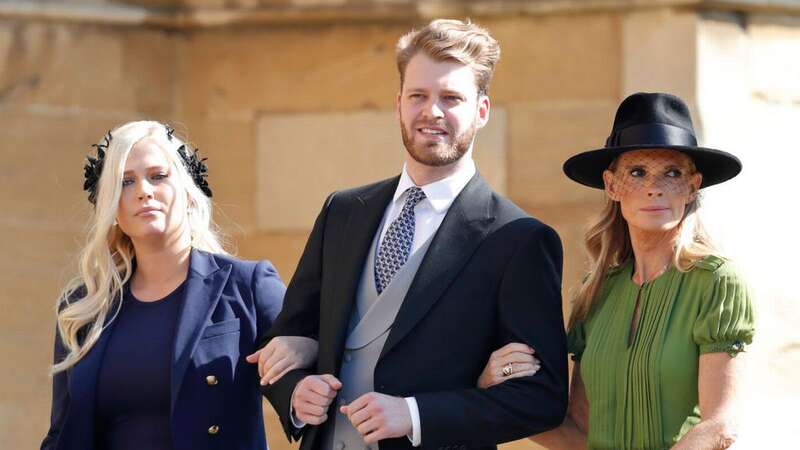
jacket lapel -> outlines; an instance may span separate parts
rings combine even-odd
[[[339,241],[335,254],[342,256],[333,269],[335,285],[333,294],[322,308],[325,319],[320,324],[330,324],[326,332],[321,328],[320,346],[328,345],[327,351],[320,350],[320,370],[324,372],[338,373],[351,312],[355,301],[355,297],[365,261],[386,208],[393,196],[399,181],[399,176],[377,184],[373,189],[357,197],[349,211],[345,226],[338,237]],[[324,358],[327,354],[331,358]]]
[[[218,302],[231,270],[231,266],[219,267],[212,255],[205,252],[193,249],[191,255],[190,266],[175,335],[171,380],[171,411],[173,411],[184,375],[200,336],[208,322],[212,313]]]
[[[434,237],[403,302],[381,353],[381,358],[409,333],[414,326],[420,321],[450,285],[485,237],[494,218],[490,209],[491,199],[491,190],[477,173],[465,187],[452,204]]]
[[[99,373],[107,346],[116,321],[110,321],[106,318],[106,327],[90,351],[68,371],[70,402],[69,412],[76,412],[68,415],[68,421],[62,429],[62,433],[69,433],[69,437],[64,436],[58,441],[72,443],[83,442],[89,444],[93,443],[96,395]],[[73,430],[84,436],[74,435]]]
[[[70,393],[71,401],[77,403],[83,403],[87,406],[94,406],[95,389],[106,348],[115,323],[115,321],[107,322],[106,327],[101,334],[97,341],[91,349],[70,371]]]

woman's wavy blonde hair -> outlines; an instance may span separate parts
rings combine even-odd
[[[221,242],[221,233],[212,218],[212,202],[195,184],[176,150],[185,143],[175,134],[168,140],[166,125],[153,121],[137,121],[124,124],[111,131],[112,138],[107,148],[101,175],[97,184],[96,204],[89,222],[86,242],[79,256],[78,273],[66,286],[59,297],[57,324],[57,332],[67,352],[64,358],[52,365],[52,372],[57,373],[73,366],[89,352],[100,336],[105,326],[113,320],[120,308],[120,297],[125,283],[129,281],[133,271],[134,247],[129,237],[115,224],[121,192],[125,163],[134,145],[145,138],[154,139],[163,151],[185,189],[187,209],[187,215],[184,225],[189,227],[192,247],[214,253],[226,253]]]
[[[569,329],[586,319],[599,295],[609,269],[621,265],[633,257],[633,251],[627,223],[622,214],[619,202],[613,200],[606,196],[604,208],[592,222],[584,237],[584,242],[589,258],[589,271],[573,298],[573,303],[568,325]],[[701,201],[701,192],[696,192],[693,199],[687,205],[674,242],[674,251],[672,264],[680,271],[685,272],[691,269],[695,262],[709,255],[718,255],[719,252],[702,223],[700,211]],[[617,160],[613,160],[608,170],[615,171]]]

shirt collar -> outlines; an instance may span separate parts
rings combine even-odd
[[[470,158],[467,163],[458,168],[456,172],[447,177],[420,187],[426,195],[426,198],[437,213],[443,212],[447,210],[461,191],[466,185],[476,172],[476,167],[474,161]],[[408,174],[406,166],[404,165],[396,191],[393,198],[393,202],[398,202],[407,189],[416,185]]]

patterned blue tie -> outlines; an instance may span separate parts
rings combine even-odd
[[[374,276],[377,290],[379,294],[386,288],[396,273],[405,263],[409,257],[414,239],[415,225],[415,216],[414,207],[425,198],[424,192],[418,187],[411,187],[405,191],[408,195],[402,210],[395,220],[390,225],[379,248],[376,259]]]

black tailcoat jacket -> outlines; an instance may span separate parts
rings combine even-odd
[[[566,347],[561,301],[562,247],[557,233],[490,189],[477,173],[453,202],[432,241],[396,317],[374,371],[374,391],[389,395],[416,398],[420,412],[422,448],[445,450],[463,450],[474,448],[494,448],[497,444],[529,436],[559,426],[565,415],[568,397]],[[309,374],[339,374],[348,324],[365,260],[384,213],[396,189],[399,177],[330,195],[317,219],[285,297],[284,307],[264,341],[274,336],[291,335],[314,337],[320,341],[316,370],[294,370],[276,383],[261,390],[274,406],[290,439],[302,437],[301,450],[313,450],[322,446],[320,427],[332,426],[332,418],[319,426],[307,426],[298,431],[289,419],[291,394],[299,381]],[[477,381],[492,352],[510,342],[523,342],[534,348],[542,366],[535,375],[512,379],[484,390],[477,387]],[[379,444],[381,450],[411,449],[409,438],[383,439]],[[327,416],[336,414],[334,401]]]

